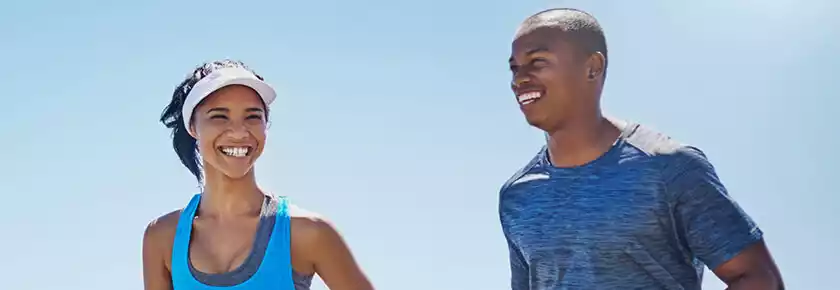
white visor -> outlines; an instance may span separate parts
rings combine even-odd
[[[276,92],[270,85],[260,80],[251,72],[245,69],[237,67],[227,67],[218,69],[198,81],[193,87],[185,99],[182,112],[185,127],[189,130],[192,115],[195,108],[201,101],[214,92],[224,87],[231,85],[243,85],[255,90],[267,107],[276,99]]]

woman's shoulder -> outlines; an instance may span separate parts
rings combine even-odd
[[[143,239],[143,248],[144,256],[152,257],[163,260],[166,267],[169,268],[170,262],[170,254],[172,250],[173,242],[175,237],[177,226],[182,209],[178,209],[158,217],[150,221],[146,227]]]
[[[333,223],[321,214],[297,206],[289,205],[289,214],[291,221],[291,247],[294,270],[306,273],[318,273],[329,286],[338,285],[353,285],[354,289],[373,289],[369,282],[355,261],[350,249]]]
[[[341,237],[336,227],[331,220],[319,213],[312,211],[290,203],[288,207],[291,225],[292,241],[305,245],[309,245],[318,248],[322,246],[328,246],[336,242],[341,241]]]
[[[171,247],[172,241],[174,240],[178,222],[182,209],[178,209],[160,216],[150,221],[146,227],[144,235],[144,243],[159,249],[164,250]]]
[[[292,229],[296,235],[314,235],[326,230],[331,230],[333,226],[329,220],[324,216],[316,212],[312,211],[306,209],[291,203],[288,203],[288,212],[292,225]]]

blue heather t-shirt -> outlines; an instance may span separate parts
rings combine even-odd
[[[755,223],[726,192],[713,167],[699,149],[680,144],[666,136],[638,125],[615,122],[623,132],[613,147],[598,159],[579,167],[561,168],[551,166],[545,146],[529,164],[505,183],[500,192],[500,219],[509,247],[513,290],[610,289],[700,289],[704,266],[714,269],[763,237],[762,233]]]

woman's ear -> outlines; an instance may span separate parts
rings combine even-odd
[[[192,122],[187,130],[190,135],[191,136],[195,139],[197,140],[198,138],[198,136],[195,129],[195,126]]]

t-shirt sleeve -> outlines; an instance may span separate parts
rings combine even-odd
[[[529,275],[527,263],[519,250],[510,239],[506,237],[510,256],[511,280],[511,290],[530,290],[529,283]]]
[[[712,165],[701,150],[693,147],[684,147],[676,151],[666,170],[668,191],[675,200],[674,210],[679,235],[693,254],[712,270],[734,257],[747,247],[762,239],[762,232],[757,225],[730,196],[718,177]]]

